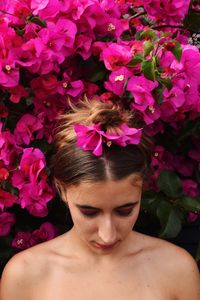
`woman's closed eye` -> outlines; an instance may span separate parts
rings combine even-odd
[[[123,208],[117,209],[116,208],[115,213],[120,216],[125,216],[123,217],[128,216],[132,213],[133,210],[133,207],[129,207],[127,208]]]
[[[132,212],[137,203],[136,203],[133,205],[128,207],[116,208],[114,211],[115,214],[119,216],[124,217],[131,215]],[[96,209],[90,208],[80,208],[80,212],[85,216],[89,217],[93,217],[97,216],[100,212],[101,211]]]
[[[97,215],[98,214],[98,210],[92,209],[85,209],[81,208],[80,210],[82,214],[89,217],[93,217]]]

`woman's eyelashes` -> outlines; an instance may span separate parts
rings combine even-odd
[[[114,210],[114,214],[119,215],[117,216],[125,217],[131,215],[131,214],[133,210],[135,205],[133,205],[130,207],[118,208]],[[100,212],[99,210],[91,209],[85,209],[81,208],[80,211],[83,215],[87,217],[91,217],[91,218],[96,216],[101,213]]]

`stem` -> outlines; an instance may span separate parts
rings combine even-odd
[[[184,30],[187,30],[184,26],[180,25],[168,25],[164,24],[166,25],[161,25],[153,26],[150,28],[155,29],[168,28],[172,28],[176,29],[176,28]]]
[[[0,10],[0,12],[3,12],[1,13],[6,14],[19,19],[25,19],[23,17],[15,16],[15,15],[10,13],[3,10]]]
[[[143,15],[148,14],[144,11],[140,12],[139,12],[129,18],[129,20],[136,18]]]

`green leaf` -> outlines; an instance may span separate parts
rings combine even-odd
[[[140,64],[143,60],[143,55],[142,54],[140,55],[135,55],[131,61],[127,64],[128,67],[132,67],[138,64],[139,62]]]
[[[154,47],[151,41],[152,40],[148,40],[146,41],[145,41],[143,45],[144,49],[144,57],[148,56],[150,52],[154,49]]]
[[[200,197],[193,198],[191,197],[183,197],[179,199],[174,202],[179,205],[185,209],[186,211],[191,212],[195,212],[199,211],[200,213]]]
[[[161,193],[156,193],[151,191],[147,191],[142,195],[142,199],[141,206],[142,210],[146,210],[147,211],[152,215],[156,217],[157,215],[157,207],[158,207],[160,202],[163,198],[163,195],[159,194]]]
[[[158,81],[163,85],[170,91],[172,89],[173,85],[171,79],[172,78],[163,78]]]
[[[180,214],[171,204],[165,201],[161,201],[157,209],[157,217],[159,218],[161,225],[161,230],[159,234],[159,237],[164,238],[175,238],[181,230],[182,222]]]
[[[46,21],[45,20],[41,20],[40,18],[36,16],[32,16],[32,18],[31,16],[29,20],[31,20],[29,21],[36,24],[42,27],[46,28],[47,26]]]
[[[95,74],[94,72],[90,78],[90,81],[95,83],[96,82],[101,81],[99,80],[103,80],[104,76],[105,76],[106,72],[105,70],[99,70],[101,71],[97,71]]]
[[[161,191],[165,193],[168,197],[173,197],[173,198],[182,196],[183,195],[182,191],[182,187],[180,179],[178,176],[178,175],[171,171],[167,170],[163,170],[160,174],[158,179],[157,184]]]
[[[177,60],[180,62],[182,54],[182,48],[179,42],[175,41],[174,40],[175,46],[171,51]]]
[[[190,11],[188,15],[186,17],[184,21],[184,27],[185,27],[190,30],[198,33],[200,32],[200,16],[199,12]]]
[[[147,37],[152,38],[150,39],[154,40],[159,37],[157,35],[156,33],[153,29],[149,29],[144,31],[140,34],[140,39],[143,39]]]
[[[186,123],[185,121],[184,125],[179,133],[178,142],[179,145],[187,143],[187,139],[188,139],[192,136],[199,136],[200,134],[200,118],[193,120],[186,120]]]
[[[135,36],[136,40],[140,40],[141,38],[141,34],[144,32],[141,30],[139,31],[137,31]]]
[[[162,104],[163,100],[163,88],[161,88],[157,90],[157,94],[156,101],[158,105]]]
[[[141,69],[144,74],[145,77],[150,80],[155,81],[155,66],[153,60],[146,60],[142,62],[142,66]]]
[[[23,36],[25,33],[25,29],[15,28],[15,31],[18,36]]]

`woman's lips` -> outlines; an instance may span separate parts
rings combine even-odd
[[[98,248],[105,250],[109,250],[113,248],[114,248],[114,246],[119,242],[116,242],[112,244],[100,244],[95,242],[95,246]]]

